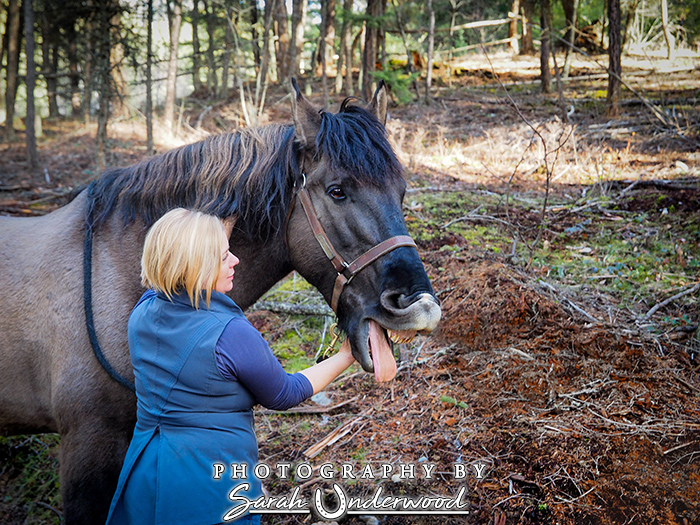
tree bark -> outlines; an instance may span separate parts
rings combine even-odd
[[[541,0],[541,4],[540,25],[542,29],[540,38],[541,42],[540,52],[541,80],[541,91],[544,93],[551,93],[551,73],[549,65],[551,48],[550,44],[551,34],[551,11],[550,0]]]
[[[275,33],[277,37],[276,42],[276,55],[277,77],[279,82],[283,82],[290,74],[291,69],[290,58],[290,38],[289,31],[288,14],[285,0],[280,0],[275,3],[275,11],[274,15],[275,23]]]
[[[198,31],[200,19],[199,0],[193,0],[193,8],[191,12],[192,33],[193,55],[192,61],[193,67],[193,87],[195,91],[201,90],[202,85],[200,74],[201,61],[200,52],[200,43]],[[149,0],[150,4],[153,0]]]
[[[79,118],[82,110],[81,104],[80,81],[80,75],[77,54],[77,44],[78,38],[75,29],[75,21],[71,21],[66,27],[67,53],[70,82],[71,104],[71,114],[73,118]],[[86,67],[90,59],[85,59]]]
[[[322,16],[321,31],[319,43],[319,51],[318,55],[321,65],[322,87],[322,92],[325,107],[328,103],[328,80],[329,67],[332,62],[333,46],[335,38],[334,22],[335,14],[335,0],[326,0],[322,5]]]
[[[510,44],[511,50],[515,55],[519,54],[518,29],[518,19],[514,17],[511,21],[509,25],[509,29],[508,36],[511,39]],[[512,0],[510,11],[513,15],[518,15],[520,8],[520,4],[519,0]]]
[[[54,118],[59,115],[56,95],[57,87],[57,78],[56,80],[58,56],[56,40],[52,34],[47,12],[45,8],[41,18],[42,44],[41,42],[42,56],[42,74],[46,82],[49,113],[49,118]],[[25,32],[26,30],[26,22],[25,24]]]
[[[606,112],[608,116],[617,116],[619,113],[619,109],[621,93],[621,77],[622,73],[621,62],[621,34],[620,27],[621,15],[620,0],[608,0],[608,29],[609,45],[608,52],[609,56],[608,87],[606,105]]]
[[[667,46],[667,57],[669,60],[673,60],[675,53],[675,38],[670,31],[669,25],[668,4],[668,0],[661,0],[662,16],[662,22],[664,38]]]
[[[7,31],[8,31],[7,59],[5,104],[6,110],[5,133],[5,137],[7,141],[11,141],[15,139],[14,120],[14,109],[17,90],[20,47],[20,7],[19,0],[10,0],[8,11]]]
[[[353,0],[344,0],[343,8],[341,32],[340,37],[340,47],[339,58],[337,67],[336,82],[336,93],[343,93],[343,84],[345,79],[346,88],[345,92],[351,95],[352,83],[352,79],[351,75],[352,67],[352,55],[348,52],[351,45],[351,37],[352,25],[350,21],[350,16],[352,13]]]
[[[434,48],[435,18],[435,14],[433,6],[433,0],[428,0],[427,5],[429,20],[428,45],[426,73],[425,98],[425,104],[427,105],[431,102],[431,97],[430,93],[432,80],[433,56]]]
[[[324,64],[324,76],[326,79],[333,68],[333,66],[335,51],[335,29],[336,7],[336,0],[325,0],[325,19],[323,23],[325,27]]]
[[[363,54],[362,67],[362,95],[368,102],[371,98],[372,94],[372,86],[374,79],[372,73],[376,70],[377,53],[378,49],[377,44],[378,26],[379,22],[378,17],[381,12],[381,4],[382,0],[367,0],[366,19]]]
[[[175,108],[177,73],[177,60],[181,22],[181,0],[168,0],[168,10],[170,41],[169,51],[170,50],[166,87],[166,95],[164,111],[164,116],[165,124],[171,132],[175,131]]]
[[[114,95],[113,101],[114,107],[114,114],[127,118],[131,115],[126,102],[129,96],[129,86],[123,74],[122,65],[124,61],[124,47],[121,39],[119,35],[115,35],[114,41],[110,51],[110,61],[112,77],[113,77]],[[121,16],[121,12],[117,10],[114,14],[110,24],[113,30],[120,31],[122,26]]]
[[[220,93],[220,98],[226,100],[228,96],[230,62],[232,50],[232,23],[233,11],[231,1],[227,0],[225,3],[226,28],[225,26],[225,50],[223,60],[222,79]]]
[[[565,13],[567,21],[567,31],[566,40],[568,44],[566,48],[565,57],[565,61],[563,69],[563,78],[568,79],[570,72],[572,46],[574,45],[577,26],[579,0],[564,0],[563,4],[565,7]]]
[[[105,148],[107,140],[107,127],[110,114],[110,106],[113,96],[113,88],[110,62],[111,58],[112,34],[111,21],[115,7],[110,0],[105,0],[99,4],[98,22],[95,28],[96,36],[96,60],[95,65],[98,72],[96,89],[99,94],[98,124],[96,140],[98,171],[104,171],[106,164],[106,155]]]
[[[252,39],[252,44],[254,59],[255,66],[256,70],[259,70],[261,59],[259,43],[259,36],[256,27],[259,17],[258,13],[257,0],[250,0],[249,8],[250,10],[250,19]]]
[[[262,113],[267,87],[267,76],[269,64],[270,52],[270,31],[272,24],[272,14],[275,0],[265,0],[264,15],[264,23],[263,46],[259,71],[256,80],[255,103],[255,113],[254,118],[256,123],[258,118]]]
[[[523,0],[521,5],[522,27],[522,35],[520,51],[520,55],[533,55],[535,52],[531,25],[533,18],[533,5],[532,0]]]
[[[396,0],[392,0],[397,25],[399,30],[406,54],[407,66],[410,75],[414,75],[416,71],[412,53],[411,53],[405,31],[405,26],[402,15],[397,4]],[[420,100],[420,94],[417,80],[414,78],[412,84],[418,100]],[[455,11],[453,8],[453,13],[451,17],[451,27],[450,46],[452,49],[452,28],[454,25],[455,15]],[[450,62],[451,60],[451,55],[452,51],[450,48]]]
[[[94,63],[98,58],[89,54],[85,59],[83,76],[84,80],[82,94],[82,103],[81,101],[82,116],[86,125],[90,124],[92,105],[92,101],[94,78]],[[95,36],[95,24],[92,20],[87,20],[85,26],[86,45],[87,49],[97,49],[98,41]]]
[[[214,51],[216,45],[214,36],[215,28],[215,10],[214,3],[209,0],[204,0],[204,3],[206,15],[208,39],[207,60],[208,73],[207,78],[207,87],[210,93],[215,94],[218,89],[218,77],[216,69],[216,65]]]
[[[290,62],[290,75],[295,77],[300,74],[300,63],[304,34],[304,21],[307,3],[307,0],[293,0],[292,4],[291,27]]]
[[[147,0],[147,50],[146,73],[146,100],[145,105],[147,136],[147,155],[151,156],[154,152],[153,121],[152,85],[152,70],[153,54],[152,56],[153,40],[152,36],[153,30],[153,0]],[[195,1],[195,10],[198,9],[196,0]],[[192,28],[195,30],[196,26]]]
[[[24,0],[25,35],[27,68],[26,83],[27,96],[26,99],[26,115],[25,130],[27,162],[30,170],[35,171],[39,166],[38,154],[36,141],[35,118],[35,108],[34,93],[36,81],[36,70],[34,58],[35,47],[34,34],[34,9],[32,0]]]

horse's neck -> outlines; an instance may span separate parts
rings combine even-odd
[[[272,241],[265,244],[251,244],[234,236],[231,240],[231,250],[241,261],[235,269],[234,285],[231,295],[235,302],[244,309],[250,306],[280,280],[293,270],[286,250],[283,246],[282,241],[278,242]]]
[[[118,214],[113,214],[110,218],[99,226],[95,233],[92,256],[93,264],[93,289],[104,288],[104,292],[111,289],[113,293],[121,294],[128,302],[135,303],[143,290],[140,280],[140,262],[145,235],[145,231],[142,224],[139,220],[124,227]]]

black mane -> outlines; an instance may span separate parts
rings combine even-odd
[[[193,144],[183,146],[125,168],[110,168],[93,183],[86,216],[88,224],[96,228],[115,212],[119,214],[125,227],[139,219],[146,229],[174,206],[195,209],[224,218],[236,218],[236,227],[250,239],[267,239],[282,232],[291,200],[294,182],[299,175],[300,146],[295,140],[295,128],[290,125],[271,125],[258,128],[244,129],[235,133],[212,136]],[[385,129],[370,112],[361,107],[347,104],[347,99],[337,114],[322,112],[321,125],[316,141],[316,158],[326,158],[333,169],[341,169],[359,182],[381,185],[402,177],[402,168],[387,138]]]

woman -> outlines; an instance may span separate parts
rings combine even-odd
[[[137,422],[107,519],[109,525],[136,524],[212,524],[221,522],[233,505],[228,493],[244,480],[250,484],[248,492],[237,492],[236,497],[245,496],[252,500],[262,496],[261,483],[251,474],[258,460],[252,408],[257,402],[270,409],[284,410],[301,402],[324,388],[354,361],[347,340],[336,355],[297,374],[286,374],[261,335],[245,318],[241,310],[225,293],[232,289],[235,267],[239,261],[230,251],[225,229],[217,217],[179,208],[167,213],[153,225],[146,236],[142,260],[142,283],[148,288],[132,312],[128,324],[128,337],[137,395]],[[233,479],[228,474],[215,479],[213,468],[215,463],[229,466],[233,463],[248,465],[247,480]],[[243,523],[260,523],[259,516],[246,515],[237,521]]]

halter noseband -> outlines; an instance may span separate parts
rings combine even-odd
[[[306,176],[302,172],[302,183],[295,195],[300,202],[316,239],[325,254],[333,265],[338,275],[335,282],[331,303],[332,310],[337,313],[339,299],[346,285],[350,283],[357,273],[380,258],[399,247],[417,247],[411,236],[401,235],[392,237],[381,242],[368,250],[353,261],[348,263],[333,246],[318,218],[306,186]]]

